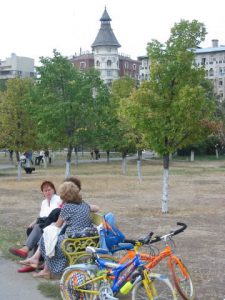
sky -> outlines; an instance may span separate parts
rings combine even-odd
[[[70,56],[81,51],[91,51],[91,45],[94,41],[101,24],[99,20],[103,13],[105,6],[111,19],[111,26],[118,41],[122,45],[119,49],[119,53],[127,54],[134,59],[142,55],[146,55],[146,49],[147,43],[154,39],[163,43],[167,41],[170,35],[170,29],[182,19],[191,21],[195,19],[205,24],[208,33],[202,47],[211,47],[211,39],[219,39],[219,45],[225,45],[225,20],[224,16],[225,6],[225,0],[216,0],[212,1],[198,0],[158,0],[154,1],[150,0],[0,0],[0,60],[4,60],[13,53],[19,56],[31,57],[35,59],[35,64],[38,65],[39,61],[39,57],[44,56],[52,57],[54,48],[64,56]]]

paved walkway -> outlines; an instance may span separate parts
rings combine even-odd
[[[45,300],[47,299],[52,300],[49,298],[47,298],[41,294],[41,293],[37,288],[38,284],[41,282],[40,279],[36,279],[32,277],[32,273],[27,273],[21,274],[17,272],[19,265],[15,262],[10,261],[5,259],[0,255],[0,299],[3,300]]]

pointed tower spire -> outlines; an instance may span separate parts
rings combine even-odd
[[[114,34],[110,24],[111,20],[105,6],[105,8],[102,17],[100,18],[101,24],[101,26],[93,44],[91,45],[92,47],[93,48],[97,46],[110,46],[121,47]]]

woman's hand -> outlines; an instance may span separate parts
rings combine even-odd
[[[89,203],[91,212],[97,212],[101,209],[96,205],[90,204]]]
[[[34,221],[28,225],[28,228],[33,228],[36,223],[36,220]]]
[[[55,224],[55,226],[59,228],[63,225],[64,221],[61,217],[59,217]]]

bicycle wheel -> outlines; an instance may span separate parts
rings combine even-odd
[[[149,274],[150,278],[151,276],[152,286],[150,287],[152,295],[152,298],[149,298],[145,288],[142,280],[138,281],[134,286],[132,290],[132,300],[156,299],[159,300],[177,300],[176,293],[171,284],[168,283],[168,280],[165,276],[165,280],[157,278],[163,275],[156,274],[159,276],[155,277]]]
[[[177,258],[177,259],[172,258],[171,264],[172,270],[172,274],[175,285],[177,290],[181,296],[184,300],[194,300],[195,296],[193,283],[191,277],[191,276],[187,268],[181,260]]]
[[[78,269],[74,270],[73,269],[69,269],[63,273],[62,277],[60,281],[60,290],[61,296],[63,300],[81,300],[79,299],[88,300],[92,300],[96,299],[96,295],[88,293],[76,291],[76,286],[83,284],[86,281],[91,279],[91,272]],[[89,283],[81,287],[84,289],[90,291],[98,291],[99,286],[98,286],[97,282],[93,282],[95,283]]]

